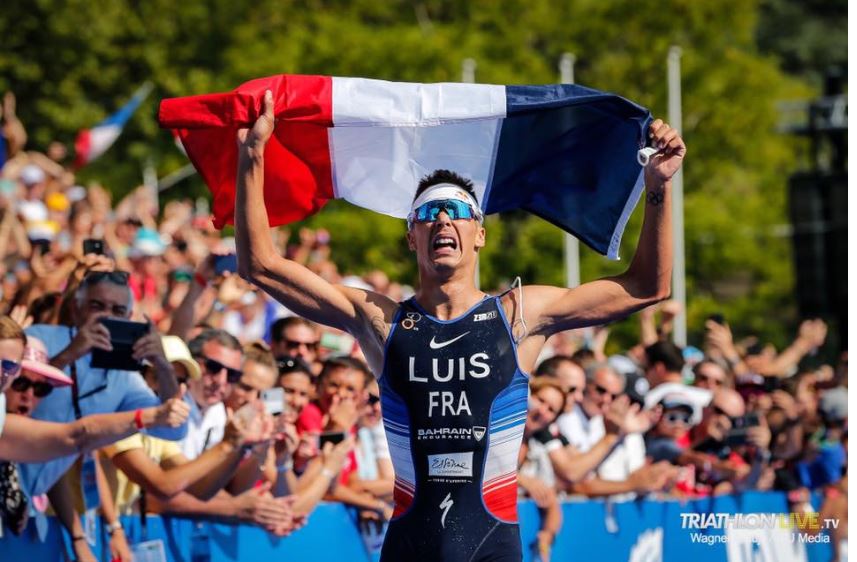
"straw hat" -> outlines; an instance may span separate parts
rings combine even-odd
[[[168,335],[161,336],[163,349],[167,360],[172,363],[174,362],[182,364],[186,369],[190,378],[195,380],[201,378],[201,371],[199,365],[192,356],[189,349],[183,340],[177,336]]]

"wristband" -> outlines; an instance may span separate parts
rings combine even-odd
[[[282,473],[287,472],[292,470],[294,465],[293,460],[290,459],[290,460],[286,462],[281,465],[277,465],[276,469],[278,473]],[[324,467],[321,472],[324,473]]]
[[[208,286],[208,281],[203,275],[198,272],[196,272],[193,277],[194,281],[198,284],[203,288],[207,288]]]
[[[114,533],[118,531],[123,530],[123,526],[119,520],[117,520],[107,526],[107,531],[108,535],[112,537]]]
[[[135,426],[139,431],[145,428],[142,417],[143,413],[142,409],[137,409],[134,414],[134,422]]]

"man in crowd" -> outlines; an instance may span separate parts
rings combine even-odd
[[[703,360],[693,367],[694,379],[694,386],[712,391],[713,392],[722,387],[729,386],[729,376],[726,370],[720,364],[708,359]]]
[[[299,316],[294,316],[279,319],[271,325],[271,350],[276,358],[293,357],[298,357],[312,367],[318,359],[318,349],[320,336],[318,326],[314,323]]]
[[[567,491],[591,497],[622,495],[653,491],[664,487],[671,475],[666,464],[645,465],[645,447],[642,434],[651,427],[653,420],[649,412],[641,411],[639,405],[630,405],[627,396],[622,396],[625,384],[624,378],[607,363],[595,363],[590,367],[582,401],[570,412],[560,417],[558,424],[561,432],[569,442],[572,464],[583,468],[583,475],[576,473],[577,478],[567,478]]]
[[[232,387],[224,402],[226,408],[234,412],[246,404],[259,398],[262,392],[273,387],[277,381],[278,372],[277,366],[271,353],[261,343],[247,344],[243,347],[244,360],[241,378]]]
[[[159,384],[159,391],[157,396],[146,384],[139,372],[92,367],[92,353],[94,349],[113,350],[110,334],[100,319],[109,317],[128,319],[131,315],[133,300],[128,284],[128,274],[120,271],[92,271],[85,276],[76,291],[72,305],[76,326],[46,325],[33,325],[26,332],[44,341],[53,365],[69,373],[73,382],[71,387],[61,388],[45,398],[33,414],[34,418],[49,421],[67,422],[89,414],[122,411],[136,412],[151,407],[178,395],[179,389],[172,367],[165,357],[159,335],[154,329],[134,343],[132,355],[135,360],[148,362],[153,368]],[[70,468],[76,456],[69,456],[43,464],[22,465],[22,481],[30,494],[43,494]],[[173,440],[181,438],[186,434],[186,425],[175,428],[157,428],[150,431],[152,435]]]
[[[684,364],[681,349],[672,342],[667,340],[661,340],[645,348],[647,364],[645,374],[651,388],[653,389],[661,384],[670,382],[681,383]]]
[[[571,412],[575,404],[580,403],[583,399],[583,392],[585,385],[585,372],[571,357],[563,355],[555,355],[555,356],[545,360],[536,368],[535,376],[549,376],[558,379],[565,390],[566,394],[566,399],[563,412]]]
[[[187,435],[179,444],[183,455],[189,459],[195,459],[206,449],[222,440],[227,417],[224,401],[230,393],[233,386],[241,381],[242,373],[243,353],[241,345],[237,339],[226,331],[215,329],[206,329],[191,341],[188,346],[192,355],[199,365],[202,377],[188,381],[188,401],[191,407]]]

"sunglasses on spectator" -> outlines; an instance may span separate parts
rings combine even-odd
[[[453,199],[445,199],[426,202],[418,207],[408,215],[408,223],[426,223],[436,221],[441,211],[445,212],[451,220],[469,220],[480,219],[481,215],[472,205],[464,201]]]
[[[19,375],[21,370],[21,364],[11,360],[3,359],[0,362],[0,389],[4,388],[7,383],[10,379],[13,379]]]
[[[117,285],[128,285],[129,278],[130,274],[128,272],[119,270],[113,271],[90,271],[84,276],[83,283],[89,285],[99,284],[105,280]]]
[[[284,342],[287,348],[291,350],[297,349],[302,346],[306,346],[309,350],[316,350],[320,341],[308,342],[286,339]]]
[[[2,375],[10,377],[14,377],[19,375],[21,370],[21,364],[12,360],[2,359],[0,362],[0,368],[2,368]]]
[[[228,367],[216,360],[206,357],[202,357],[203,365],[205,372],[211,375],[216,375],[225,370],[227,374],[227,382],[234,384],[240,381],[242,374],[241,370]]]
[[[691,416],[690,414],[683,412],[669,412],[664,415],[665,420],[671,423],[681,423],[686,425],[689,424]]]
[[[612,400],[618,397],[620,395],[611,393],[605,388],[601,386],[596,383],[593,383],[593,388],[597,391],[598,395],[607,396]]]
[[[712,406],[712,410],[716,415],[725,416],[731,421],[735,419],[722,409],[719,407],[715,405]]]
[[[373,406],[378,403],[380,402],[380,397],[376,395],[372,394],[367,395],[369,396],[367,401],[369,405]]]
[[[12,381],[10,388],[14,391],[24,393],[32,386],[35,397],[43,398],[51,393],[53,389],[52,385],[44,381],[36,382],[22,375],[20,375]]]

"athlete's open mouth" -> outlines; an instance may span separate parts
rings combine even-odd
[[[457,244],[456,240],[452,237],[445,235],[437,235],[433,240],[432,245],[432,249],[437,250],[443,248],[457,249]]]
[[[25,416],[29,415],[30,411],[30,407],[25,405],[19,405],[17,409],[17,413],[20,415]]]

